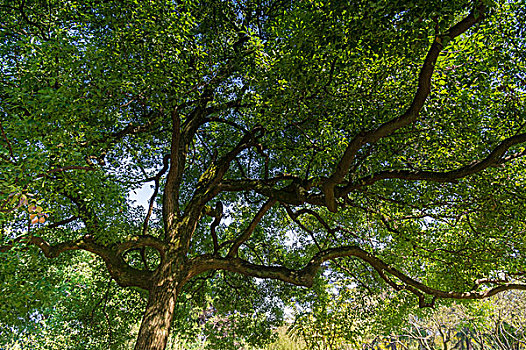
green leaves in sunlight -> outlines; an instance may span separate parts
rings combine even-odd
[[[395,349],[400,343],[406,348],[496,348],[498,342],[524,340],[523,329],[497,294],[501,293],[519,308],[524,298],[511,289],[525,289],[526,281],[526,8],[521,0],[476,1],[472,0],[350,1],[322,0],[121,0],[0,0],[0,348],[22,349],[254,349],[278,349],[280,340],[297,349]],[[505,321],[494,319],[499,312],[508,315]],[[451,300],[482,299],[471,304]],[[502,331],[492,332],[490,322]]]

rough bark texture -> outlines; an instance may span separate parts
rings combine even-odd
[[[149,292],[148,304],[142,320],[135,348],[135,350],[164,350],[166,346],[174,313],[175,304],[180,287],[180,282],[170,280],[166,280],[162,284],[153,286]]]

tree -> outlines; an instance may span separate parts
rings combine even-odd
[[[148,298],[135,349],[165,349],[177,299],[186,284],[220,270],[252,278],[277,280],[310,288],[318,278],[346,276],[363,287],[386,286],[415,295],[421,307],[433,305],[437,298],[481,299],[509,289],[524,289],[525,254],[524,222],[526,149],[524,75],[524,8],[515,2],[414,1],[409,4],[378,1],[167,1],[3,1],[1,5],[1,82],[2,252],[33,244],[48,258],[56,258],[68,251],[85,250],[101,258],[112,278],[121,286],[147,290]],[[128,193],[148,183],[154,190],[144,213],[135,210],[127,199]],[[28,223],[29,208],[11,199],[28,196],[48,216],[46,223]]]
[[[414,314],[409,317],[402,329],[390,334],[380,341],[384,343],[391,342],[394,338],[401,344],[406,345],[402,348],[444,349],[520,349],[524,342],[525,337],[524,330],[524,292],[508,291],[488,299],[469,304],[458,303],[448,306],[441,306],[422,315]]]

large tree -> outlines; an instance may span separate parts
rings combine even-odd
[[[434,305],[436,299],[480,299],[508,289],[525,289],[526,248],[524,210],[526,199],[525,58],[524,5],[510,1],[233,1],[149,1],[1,0],[0,5],[0,78],[2,251],[34,244],[47,258],[55,258],[67,251],[85,250],[101,258],[113,279],[122,287],[136,287],[149,293],[135,349],[165,349],[178,296],[186,284],[220,269],[251,278],[272,279],[310,288],[322,270],[365,286],[380,279],[386,287],[414,294],[420,306]],[[129,192],[150,184],[153,190],[145,212],[136,211],[128,199]]]

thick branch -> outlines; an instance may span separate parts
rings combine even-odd
[[[443,48],[442,41],[446,37],[452,39],[463,33],[478,22],[482,20],[485,7],[480,6],[469,14],[467,17],[452,27],[445,35],[437,36],[431,46],[424,61],[423,65],[419,73],[417,90],[410,106],[402,115],[383,124],[373,130],[359,133],[355,138],[351,140],[342,157],[336,166],[334,173],[322,184],[322,191],[325,197],[325,204],[330,211],[335,212],[337,208],[334,190],[335,186],[342,182],[349,170],[358,152],[365,143],[375,143],[380,139],[391,134],[397,130],[414,122],[417,118],[431,90],[431,79],[438,56]]]
[[[163,167],[151,180],[147,178],[147,182],[148,181],[154,180],[154,191],[149,201],[149,206],[148,211],[143,223],[143,227],[142,234],[145,235],[147,234],[149,222],[151,216],[153,212],[153,207],[159,190],[160,182],[161,177],[165,174],[168,169],[168,163],[170,158],[170,154],[168,154],[163,157]]]
[[[175,225],[180,217],[179,208],[179,189],[182,179],[188,150],[198,129],[203,123],[207,115],[207,104],[213,100],[215,88],[233,73],[235,69],[232,61],[228,61],[219,71],[218,74],[211,79],[204,88],[193,110],[181,126],[181,122],[178,107],[172,111],[172,131],[170,169],[167,177],[163,199],[163,217],[166,233],[169,239],[174,240],[177,232]],[[187,231],[193,231],[193,229],[187,227]],[[190,222],[190,227],[194,224]]]
[[[91,237],[85,237],[81,239],[64,242],[53,245],[50,244],[42,238],[37,236],[24,236],[18,241],[37,246],[47,258],[55,258],[64,252],[78,250],[84,250],[95,254],[99,256],[104,260],[111,275],[120,286],[135,286],[145,289],[149,288],[151,273],[148,271],[143,271],[132,268],[123,260],[122,256],[113,249],[96,243]],[[139,237],[138,239],[123,243],[119,247],[116,251],[124,251],[122,248],[145,245],[156,247],[161,247],[157,241],[150,238]]]
[[[206,271],[213,270],[224,270],[243,274],[243,275],[261,278],[265,278],[276,279],[300,286],[305,286],[310,287],[313,283],[313,273],[304,273],[303,270],[298,271],[279,266],[271,266],[259,265],[237,258],[228,258],[214,257],[211,255],[206,255],[194,259],[191,263],[192,265],[189,271],[189,279]]]
[[[253,191],[270,198],[273,198],[282,203],[285,203],[293,205],[299,205],[305,203],[305,202],[316,205],[324,205],[323,199],[315,198],[314,202],[312,201],[307,192],[312,186],[313,182],[308,180],[304,180],[296,176],[290,175],[285,175],[267,179],[252,179],[230,180],[221,180],[217,190],[222,191],[234,192],[241,191]],[[276,185],[286,181],[293,181],[289,184],[278,189]]]
[[[161,256],[161,260],[164,260],[166,248],[166,244],[161,240],[153,236],[147,235],[143,235],[135,237],[129,239],[129,240],[119,244],[117,244],[115,254],[120,256],[129,250],[147,247],[151,247],[155,249],[159,252]]]
[[[378,172],[367,177],[360,179],[356,183],[350,184],[337,190],[337,195],[342,196],[352,191],[365,186],[371,185],[378,181],[388,179],[421,180],[436,182],[453,182],[457,180],[482,171],[491,166],[503,164],[502,158],[508,149],[512,146],[526,142],[526,133],[507,138],[503,141],[484,159],[454,170],[443,172],[428,171],[408,170],[391,170]],[[510,160],[515,159],[510,157]]]
[[[180,167],[184,167],[184,161],[180,158],[185,156],[180,154],[180,141],[181,137],[180,120],[179,112],[175,109],[171,112],[172,124],[172,134],[170,156],[170,168],[167,176],[163,199],[163,219],[167,235],[172,230],[173,226],[179,215],[178,200],[178,186],[180,182]]]
[[[520,152],[511,156],[504,157],[509,148],[519,144],[526,143],[526,134],[520,134],[508,138],[503,141],[496,147],[483,159],[457,169],[445,172],[409,170],[389,170],[378,172],[352,183],[334,189],[335,198],[343,197],[353,191],[373,184],[378,181],[388,179],[421,180],[437,182],[454,182],[457,180],[482,171],[489,167],[500,165],[513,160],[526,154],[525,152]],[[291,186],[287,186],[280,188],[276,188],[276,184],[289,180],[297,183],[303,180],[293,176],[284,176],[266,180],[260,179],[222,180],[220,186],[220,191],[252,191],[261,194],[270,198],[274,198],[283,203],[298,205],[305,203],[316,205],[325,205],[323,194],[299,195],[298,191],[293,191]],[[304,188],[308,188],[315,184],[311,181],[304,181]]]
[[[258,126],[249,132],[248,131],[233,149],[211,165],[209,167],[201,176],[196,187],[197,187],[192,198],[187,206],[184,215],[188,225],[195,226],[207,202],[211,200],[219,191],[218,185],[229,168],[232,162],[239,153],[252,146],[263,130],[262,128]]]
[[[466,292],[444,291],[430,287],[412,278],[368,252],[356,246],[346,246],[342,247],[327,249],[316,254],[302,270],[295,270],[280,266],[271,266],[257,265],[238,258],[229,257],[223,258],[204,255],[193,259],[189,277],[190,278],[209,270],[225,270],[235,272],[254,277],[276,279],[301,286],[309,287],[313,286],[313,280],[323,262],[344,257],[356,257],[366,262],[374,268],[386,282],[398,289],[406,289],[416,294],[419,298],[421,306],[428,306],[423,300],[424,295],[428,295],[434,298],[459,299],[479,299],[486,298],[506,290],[515,289],[526,290],[526,284],[510,283],[504,283],[488,290],[480,291],[473,290]],[[386,273],[397,278],[403,285],[396,285]]]

